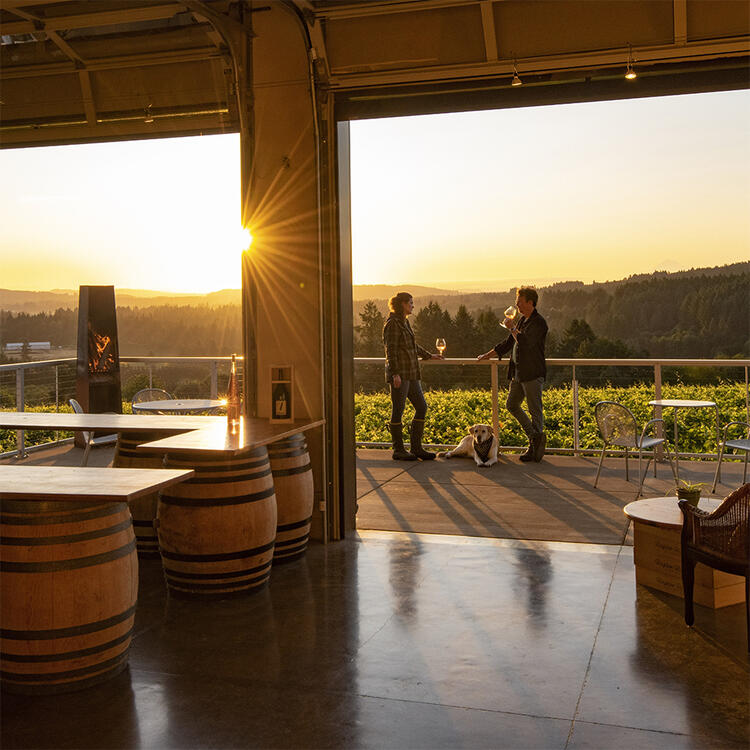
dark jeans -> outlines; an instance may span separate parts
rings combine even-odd
[[[402,380],[400,388],[395,388],[392,383],[390,387],[391,391],[392,408],[391,419],[391,423],[400,423],[402,419],[407,397],[415,408],[415,419],[424,419],[427,411],[427,405],[422,390],[421,381],[417,380],[404,381]]]
[[[542,403],[542,394],[544,378],[540,378],[523,382],[511,379],[509,392],[506,401],[506,408],[515,417],[530,440],[544,431],[544,421]],[[525,398],[529,415],[520,407]]]

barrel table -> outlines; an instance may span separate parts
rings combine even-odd
[[[146,451],[135,451],[138,446],[148,441],[175,434],[169,431],[145,431],[137,432],[130,431],[118,433],[113,466],[117,468],[162,468],[164,460],[163,454]],[[155,524],[158,493],[153,492],[130,501],[130,508],[136,540],[136,546],[138,557],[146,559],[159,557],[158,545],[155,528]]]
[[[305,439],[303,434],[297,434],[270,444],[268,450],[270,465],[275,489],[277,508],[277,524],[273,560],[275,564],[291,561],[299,558],[305,553],[309,538],[314,500],[312,469]]]
[[[160,493],[157,514],[158,539],[167,585],[176,594],[227,595],[252,591],[267,584],[270,574],[277,520],[274,487],[266,447],[260,447],[224,457],[207,454],[188,456],[178,453],[166,454],[165,466],[171,468],[193,468],[195,477],[182,485]]]
[[[277,536],[277,497],[268,446],[293,438],[305,431],[324,424],[324,420],[311,420],[279,425],[260,419],[244,418],[233,433],[227,423],[146,443],[135,450],[165,453],[165,466],[172,468],[191,468],[196,476],[176,488],[160,493],[157,511],[157,536],[169,592],[177,596],[202,597],[252,593],[264,587],[269,581]],[[296,455],[280,457],[279,471],[289,471],[288,477],[305,474],[305,488],[312,482],[306,447],[302,456],[298,439],[291,448],[282,442],[282,452]],[[294,535],[307,541],[312,505],[306,501],[303,508],[304,519],[296,517],[293,526],[304,520]],[[297,555],[305,548],[296,542],[288,547]],[[293,467],[282,463],[293,459]]]
[[[113,466],[120,468],[161,468],[164,454],[145,451],[136,452],[136,446],[148,441],[210,426],[223,425],[226,421],[224,417],[142,414],[102,414],[59,412],[10,412],[0,411],[0,427],[15,429],[97,430],[118,433],[118,439]],[[159,556],[154,525],[156,515],[157,493],[154,492],[132,500],[130,509],[133,519],[138,557],[145,558]]]
[[[192,470],[164,470],[0,465],[0,606],[3,612],[0,633],[0,686],[7,692],[30,694],[58,693],[81,689],[113,677],[125,668],[133,629],[138,587],[138,566],[133,529],[127,502],[192,477]]]

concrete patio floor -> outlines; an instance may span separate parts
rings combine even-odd
[[[749,740],[750,670],[746,648],[743,604],[718,610],[696,607],[696,627],[684,626],[681,599],[635,585],[632,548],[625,544],[600,544],[361,530],[356,536],[324,546],[314,543],[303,560],[274,568],[269,587],[253,596],[208,602],[171,599],[166,591],[159,560],[141,561],[139,599],[128,671],[97,687],[67,695],[36,697],[2,695],[2,748],[578,748],[746,748]],[[468,462],[393,466],[387,457],[364,454],[359,459],[363,480],[383,480],[364,493],[390,492],[391,482],[483,488],[495,474],[477,474]],[[497,468],[501,483],[520,495],[534,481],[586,483],[594,476],[590,459],[551,458],[528,474],[516,474],[510,461]],[[621,485],[614,465],[605,492],[635,496],[635,486]],[[105,450],[91,452],[97,463],[106,459]],[[68,450],[64,459],[74,461],[76,451]]]

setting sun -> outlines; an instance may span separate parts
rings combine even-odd
[[[239,230],[238,235],[238,245],[241,251],[245,251],[250,249],[252,245],[254,238],[248,227],[244,227]]]

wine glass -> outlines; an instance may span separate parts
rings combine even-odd
[[[435,344],[438,351],[442,357],[447,346],[444,338],[437,338]]]
[[[513,305],[512,305],[505,309],[504,314],[504,320],[502,324],[504,327],[509,328],[509,322],[513,322],[516,317],[518,313],[518,309]]]

